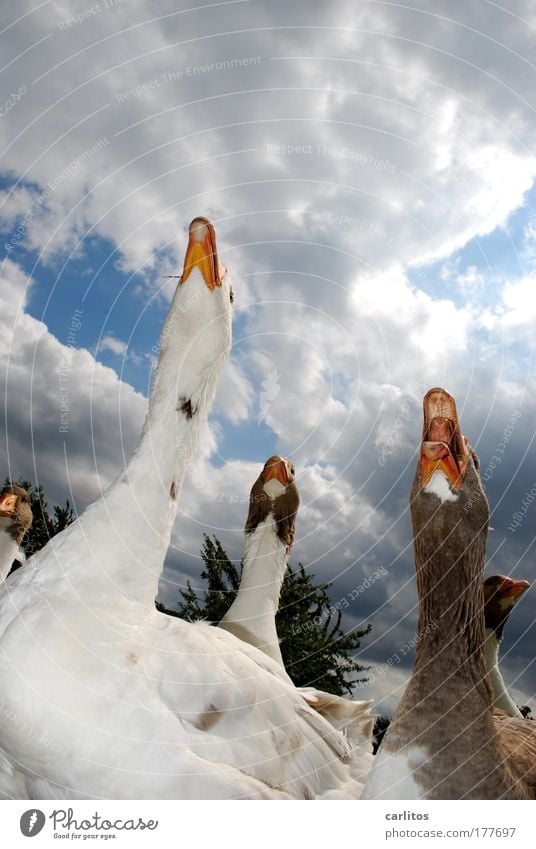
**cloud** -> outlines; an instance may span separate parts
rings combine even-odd
[[[123,341],[111,335],[106,335],[99,341],[99,351],[109,351],[119,357],[124,357],[127,352],[127,344]]]
[[[238,424],[247,420],[251,412],[254,394],[254,389],[244,370],[236,360],[230,360],[222,376],[215,402],[215,410],[220,412],[233,424]]]
[[[515,327],[524,324],[528,324],[532,322],[536,319],[536,274],[530,275],[515,283],[510,283],[506,285],[503,294],[504,311],[500,319],[502,325],[509,327]]]
[[[442,20],[441,47],[428,46],[431,14],[391,9],[386,23],[385,10],[369,6],[350,13],[344,1],[327,10],[315,9],[313,29],[304,28],[302,14],[276,3],[268,9],[254,4],[223,4],[210,10],[184,12],[160,3],[161,16],[146,21],[143,11],[120,5],[64,30],[61,25],[77,8],[67,3],[54,23],[47,9],[35,9],[25,22],[27,37],[48,37],[42,47],[25,54],[22,75],[30,90],[10,114],[16,144],[7,145],[4,166],[25,181],[16,191],[49,194],[27,231],[28,244],[48,254],[72,249],[88,229],[115,241],[126,269],[155,265],[155,251],[174,253],[184,222],[202,206],[222,222],[226,241],[243,244],[260,223],[265,245],[286,227],[288,234],[327,238],[380,267],[393,260],[415,263],[446,255],[472,237],[493,230],[521,202],[533,179],[536,161],[528,151],[533,115],[524,95],[532,91],[518,73],[510,87],[513,58],[506,50],[487,51],[485,68],[473,60],[483,44],[505,39],[504,14],[487,8],[485,33]],[[509,21],[507,46],[522,59],[526,33]],[[16,60],[7,70],[6,85],[20,83],[22,65]],[[24,204],[20,197],[11,207],[12,224]],[[353,24],[343,28],[331,23],[349,17]],[[285,33],[277,29],[284,11]]]
[[[6,475],[25,478],[44,483],[51,503],[62,503],[67,497],[81,508],[98,496],[117,474],[137,443],[145,411],[146,400],[128,385],[120,381],[114,371],[98,363],[88,351],[77,347],[76,336],[84,319],[83,313],[73,316],[66,327],[67,344],[63,344],[48,331],[45,325],[23,311],[29,288],[27,276],[19,266],[7,259],[4,264],[0,289],[0,353],[5,366],[1,374],[1,392],[7,400],[5,418],[5,437],[2,441],[2,464]]]
[[[471,287],[483,284],[485,281],[484,275],[479,271],[475,265],[469,265],[465,271],[457,276],[456,279],[457,284],[462,287]]]

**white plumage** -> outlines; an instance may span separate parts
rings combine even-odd
[[[294,477],[294,468],[288,460],[275,455],[268,459],[260,476],[253,486],[250,497],[250,506],[245,535],[242,574],[237,596],[220,623],[220,627],[233,633],[242,640],[260,649],[277,663],[281,679],[290,682],[283,660],[278,638],[275,619],[279,606],[280,594],[286,571],[292,542],[299,499]],[[349,765],[353,781],[351,794],[357,799],[372,765],[372,742],[373,720],[370,711],[371,701],[355,701],[308,687],[301,687],[298,691],[309,706],[327,720],[333,728],[344,734],[351,747]],[[260,504],[265,504],[257,516]]]
[[[185,799],[353,797],[358,791],[350,768],[351,748],[345,737],[308,706],[293,686],[278,677],[278,666],[261,652],[204,623],[191,624],[156,613],[154,599],[187,467],[198,443],[231,341],[230,280],[217,261],[213,228],[203,219],[192,222],[183,281],[176,293],[162,333],[162,351],[139,447],[124,471],[103,496],[73,524],[38,553],[0,591],[0,796],[7,798],[181,798]]]

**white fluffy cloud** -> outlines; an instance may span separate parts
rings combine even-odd
[[[536,319],[536,274],[527,276],[518,282],[506,285],[503,295],[504,312],[501,318],[501,323],[507,327],[514,327],[525,324],[529,324]]]
[[[127,351],[127,344],[123,341],[111,335],[106,335],[100,340],[99,347],[99,351],[109,351],[117,356],[124,357]]]
[[[313,29],[304,26],[300,7],[230,4],[187,12],[159,2],[159,15],[147,16],[143,5],[119,4],[68,27],[63,25],[80,9],[73,3],[38,8],[25,18],[25,43],[46,39],[19,58],[18,28],[14,28],[5,86],[28,89],[10,113],[11,130],[0,128],[5,140],[4,166],[24,181],[3,206],[6,227],[33,201],[40,209],[27,226],[27,243],[46,252],[71,249],[88,228],[119,244],[125,267],[153,266],[155,249],[177,251],[176,238],[189,217],[203,207],[224,223],[221,229],[233,245],[253,234],[262,241],[280,237],[283,226],[292,235],[326,239],[377,268],[392,259],[413,264],[447,254],[473,236],[491,231],[521,202],[536,170],[536,161],[529,151],[534,119],[525,97],[531,90],[515,61],[522,68],[527,30],[490,6],[471,30],[472,9],[458,25],[447,22],[449,4],[435,3],[435,15],[380,7],[369,4],[350,11],[345,1],[311,10]],[[348,27],[332,26],[343,19]]]
[[[29,285],[27,275],[15,264],[8,259],[4,264],[0,287],[0,352],[4,365],[1,376],[1,391],[6,400],[5,427],[2,448],[4,473],[12,477],[23,477],[45,483],[50,498],[57,503],[68,497],[82,507],[96,498],[115,476],[136,445],[145,410],[145,399],[117,377],[114,371],[99,364],[89,352],[76,346],[76,337],[83,315],[73,317],[66,328],[66,345],[55,338],[44,325],[24,311]]]

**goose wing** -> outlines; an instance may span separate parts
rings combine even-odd
[[[493,719],[501,753],[505,762],[521,782],[525,783],[532,799],[536,797],[536,723],[516,717],[511,717],[502,710],[494,709],[493,714]]]
[[[356,798],[360,790],[350,768],[353,746],[331,723],[310,707],[296,688],[281,678],[278,664],[259,650],[242,642],[229,633],[202,623],[192,625],[170,618],[163,631],[162,642],[167,648],[167,658],[153,654],[151,661],[157,664],[156,679],[162,704],[180,720],[193,752],[207,761],[228,763],[270,787],[300,799],[342,794],[347,798]],[[175,652],[170,656],[169,648],[175,646]]]

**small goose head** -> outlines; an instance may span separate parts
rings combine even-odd
[[[502,639],[504,628],[511,612],[516,603],[531,585],[525,580],[517,580],[501,575],[495,574],[484,580],[484,613],[486,629],[493,630],[498,640]]]
[[[259,476],[251,489],[249,511],[245,529],[246,534],[253,533],[262,522],[272,514],[275,522],[278,537],[283,541],[289,551],[294,538],[295,522],[299,504],[299,495],[295,480],[295,467],[291,461],[278,455],[272,455],[266,462]]]
[[[6,533],[9,533],[16,542],[20,545],[26,533],[29,529],[33,521],[33,517],[29,495],[25,489],[15,485],[7,485],[2,490],[0,494],[0,525]]]

